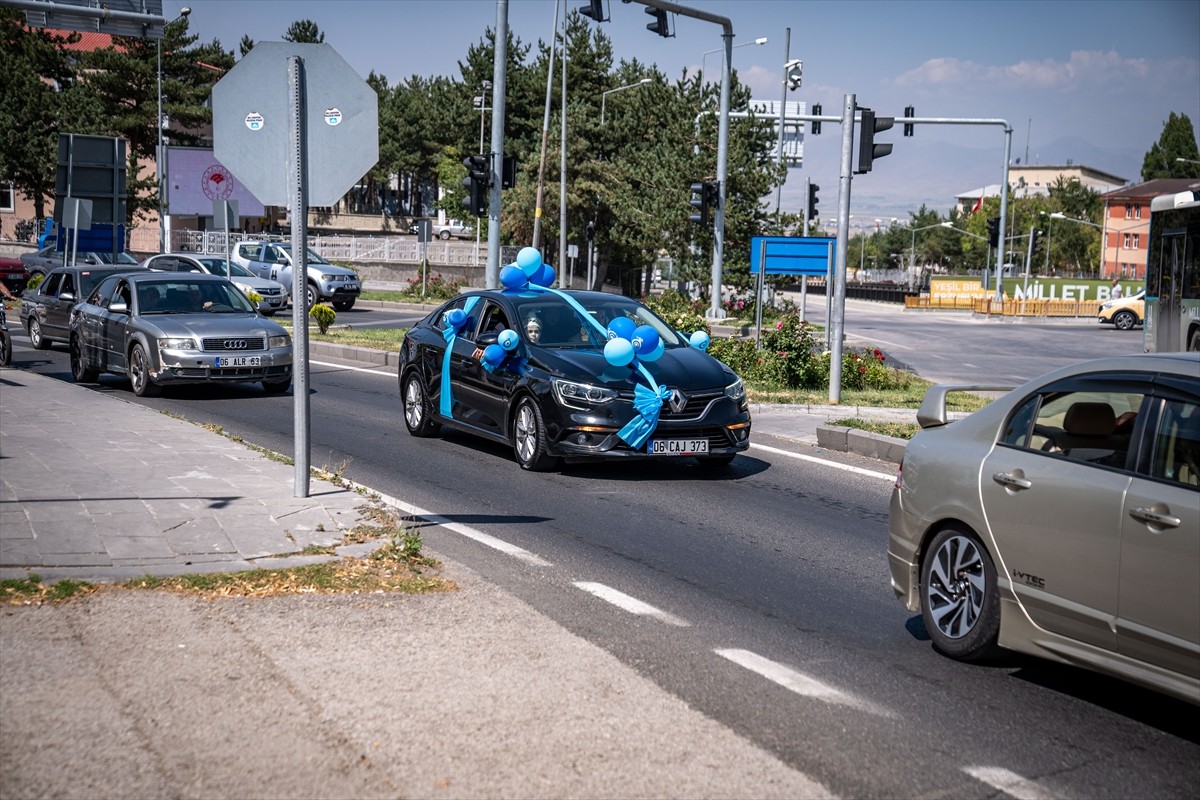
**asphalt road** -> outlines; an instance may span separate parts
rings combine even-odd
[[[1194,709],[1089,673],[1018,656],[983,666],[961,665],[934,654],[919,621],[896,604],[888,583],[884,541],[892,467],[843,454],[829,454],[786,440],[761,436],[728,476],[708,478],[686,463],[574,465],[551,475],[521,472],[506,449],[452,433],[433,440],[413,440],[402,428],[395,374],[366,366],[322,361],[311,368],[312,464],[332,466],[359,483],[454,523],[422,531],[428,546],[512,594],[697,710],[844,797],[1186,797],[1200,790]],[[847,334],[889,346],[888,357],[910,364],[939,355],[951,380],[963,368],[951,354],[967,351],[989,380],[1037,375],[1050,336],[1073,352],[1125,344],[1139,337],[1084,327],[990,324],[856,308],[847,314]],[[213,423],[256,444],[290,453],[293,401],[249,387],[175,392],[144,404]],[[17,363],[69,380],[65,349],[36,354],[18,349]],[[126,383],[106,377],[98,390],[129,396]],[[503,551],[473,533],[505,543]]]

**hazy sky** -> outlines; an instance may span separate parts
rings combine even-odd
[[[872,0],[696,0],[681,4],[731,19],[734,35],[733,65],[758,100],[781,100],[786,33],[790,27],[789,58],[804,60],[803,86],[787,99],[822,104],[826,113],[839,113],[847,92],[881,115],[901,116],[907,104],[921,117],[1006,119],[1013,127],[1013,156],[1034,164],[1061,164],[1068,158],[1138,182],[1142,156],[1157,138],[1170,111],[1183,112],[1200,126],[1200,4],[1197,0],[1120,2],[1106,0],[1022,2],[985,0],[876,2]],[[457,64],[497,21],[496,0],[165,0],[163,14],[169,20],[190,5],[189,28],[205,42],[215,38],[235,52],[243,33],[258,41],[279,39],[293,20],[313,19],[327,41],[364,78],[373,69],[395,84],[414,74],[462,77]],[[716,79],[720,69],[721,26],[681,16],[672,18],[675,36],[666,40],[647,31],[644,6],[607,0],[611,20],[601,26],[613,43],[615,58],[656,64],[671,81],[702,66]],[[930,153],[941,142],[981,150],[999,183],[1004,138],[998,127],[919,126],[913,138],[901,138],[899,125],[880,139],[895,142],[895,150],[870,176],[885,185],[887,162]],[[523,42],[533,44],[552,35],[556,0],[509,0],[508,26]],[[840,146],[837,125],[826,125],[821,136],[807,136],[805,172],[835,190]],[[582,8],[584,0],[566,0],[567,10]],[[735,47],[764,36],[767,44]]]

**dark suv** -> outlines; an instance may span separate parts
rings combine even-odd
[[[35,290],[27,290],[22,297],[20,315],[22,325],[36,349],[48,349],[54,341],[65,343],[69,342],[69,324],[71,311],[76,304],[82,301],[101,280],[109,275],[133,271],[146,271],[144,267],[135,264],[118,266],[101,266],[89,265],[52,268]]]

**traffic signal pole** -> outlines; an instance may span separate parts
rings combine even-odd
[[[844,334],[844,315],[846,284],[846,258],[852,177],[852,163],[855,129],[856,94],[845,94],[841,127],[842,139],[839,181],[838,243],[836,250],[833,287],[827,286],[827,294],[832,294],[831,313],[827,319],[830,354],[829,400],[833,404],[839,404],[842,378],[842,357]]]
[[[498,288],[501,234],[500,223],[502,175],[504,156],[504,128],[506,113],[506,80],[508,13],[508,0],[497,0],[496,36],[494,50],[491,146],[492,156],[490,168],[491,172],[490,197],[488,216],[489,231],[488,254],[485,276],[485,288],[492,289]]]

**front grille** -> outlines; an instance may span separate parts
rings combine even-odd
[[[261,337],[234,337],[206,338],[201,340],[201,350],[207,352],[229,352],[246,353],[265,350],[265,340]]]
[[[686,404],[682,410],[677,413],[671,409],[669,400],[664,402],[659,419],[677,421],[696,419],[702,418],[709,406],[713,401],[723,396],[723,391],[716,390],[686,395]]]
[[[259,295],[266,297],[277,296],[282,294],[282,290],[278,288],[265,288],[257,291]]]

